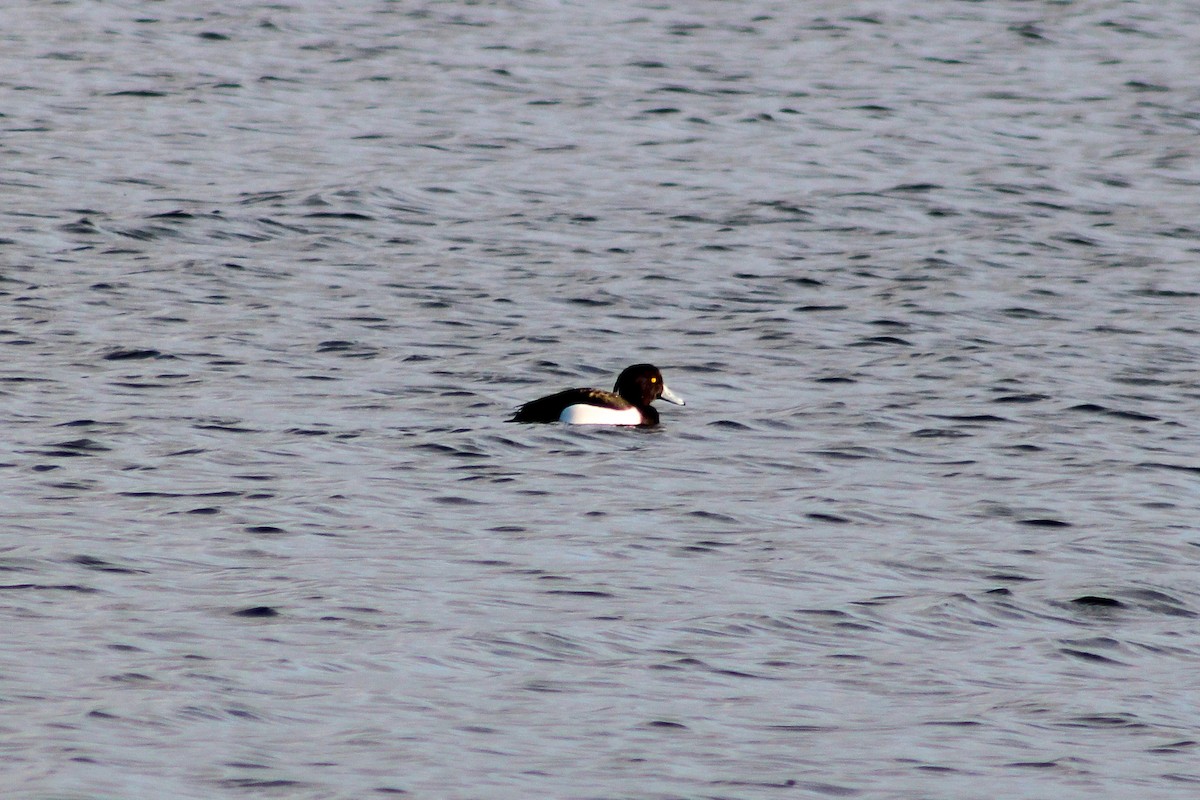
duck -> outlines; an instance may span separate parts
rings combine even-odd
[[[668,388],[659,369],[651,364],[635,364],[624,369],[618,377],[612,392],[591,388],[572,388],[522,404],[509,422],[542,423],[563,422],[571,424],[638,426],[648,427],[659,424],[659,412],[650,405],[657,399],[681,406],[686,405],[683,399]]]

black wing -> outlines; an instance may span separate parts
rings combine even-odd
[[[557,422],[565,408],[578,404],[587,404],[620,410],[633,407],[631,403],[613,393],[596,389],[584,388],[576,388],[567,390],[528,402],[520,407],[510,421],[514,422],[535,423]]]

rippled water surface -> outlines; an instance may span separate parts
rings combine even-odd
[[[0,36],[0,415],[0,747],[3,796],[44,800],[277,797],[680,798],[1193,798],[1200,795],[1200,437],[1197,420],[1200,337],[1200,8],[1190,2],[550,2],[65,2],[9,4]],[[624,365],[654,361],[688,407],[664,406],[657,430],[506,424],[517,403],[572,385],[609,386]]]

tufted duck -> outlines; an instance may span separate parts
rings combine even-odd
[[[659,422],[659,413],[650,405],[657,398],[682,406],[686,403],[667,388],[659,369],[649,364],[638,364],[627,368],[620,374],[612,392],[589,388],[570,389],[526,403],[520,407],[510,421],[529,423],[546,423],[559,421],[575,424],[596,424],[642,426],[653,426]]]

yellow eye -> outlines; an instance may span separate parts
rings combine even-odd
[[[655,377],[651,377],[650,380],[651,383],[655,383],[657,382],[657,378]]]

